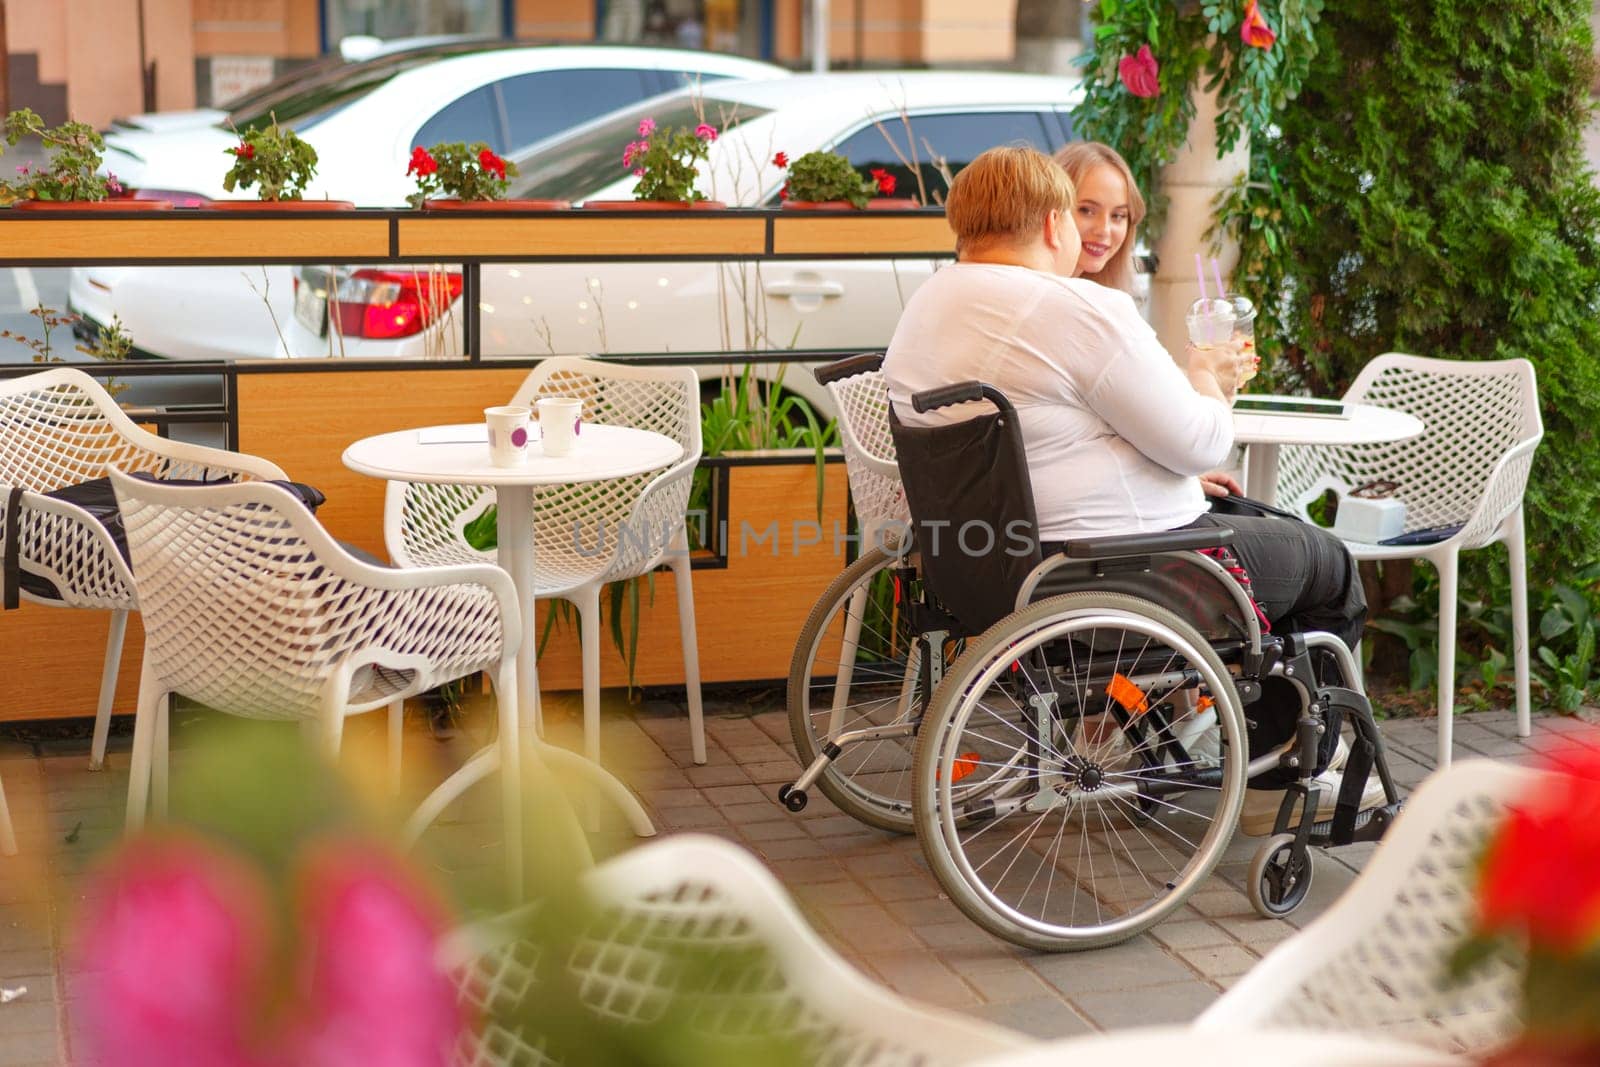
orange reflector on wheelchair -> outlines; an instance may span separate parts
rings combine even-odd
[[[1210,696],[1202,695],[1198,697],[1197,708],[1198,712],[1203,712],[1213,707],[1215,702]]]
[[[952,762],[951,784],[956,783],[975,772],[979,766],[980,756],[977,752],[966,752],[956,757]]]
[[[1121,673],[1115,673],[1105,687],[1107,694],[1133,716],[1145,714],[1149,709],[1148,702],[1144,693],[1138,686]]]

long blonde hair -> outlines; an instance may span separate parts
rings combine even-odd
[[[1127,189],[1129,216],[1128,231],[1122,244],[1100,272],[1080,276],[1109,287],[1131,292],[1133,287],[1133,272],[1132,260],[1138,225],[1146,215],[1146,205],[1127,163],[1116,150],[1103,143],[1088,141],[1070,143],[1058,151],[1054,157],[1077,186],[1089,170],[1100,165],[1110,166],[1122,176]]]

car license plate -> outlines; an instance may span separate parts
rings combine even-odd
[[[296,289],[295,298],[295,318],[301,325],[319,337],[327,336],[327,295],[323,283],[308,277],[302,277]]]

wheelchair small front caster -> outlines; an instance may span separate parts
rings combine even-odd
[[[805,790],[794,788],[793,784],[785,784],[778,789],[777,798],[789,811],[797,813],[804,810],[809,799]]]
[[[1312,884],[1314,871],[1313,857],[1308,849],[1297,857],[1294,833],[1284,833],[1272,837],[1262,845],[1253,858],[1248,876],[1247,891],[1252,906],[1259,915],[1268,918],[1282,918],[1290,914],[1304,902]]]

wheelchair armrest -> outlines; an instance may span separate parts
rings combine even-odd
[[[863,354],[846,358],[815,368],[813,374],[818,383],[824,386],[854,376],[879,370],[883,364],[884,352]]]
[[[1199,528],[1081,539],[1065,542],[1062,547],[1064,554],[1073,559],[1112,558],[1218,547],[1233,542],[1234,531],[1225,527],[1203,527]]]

